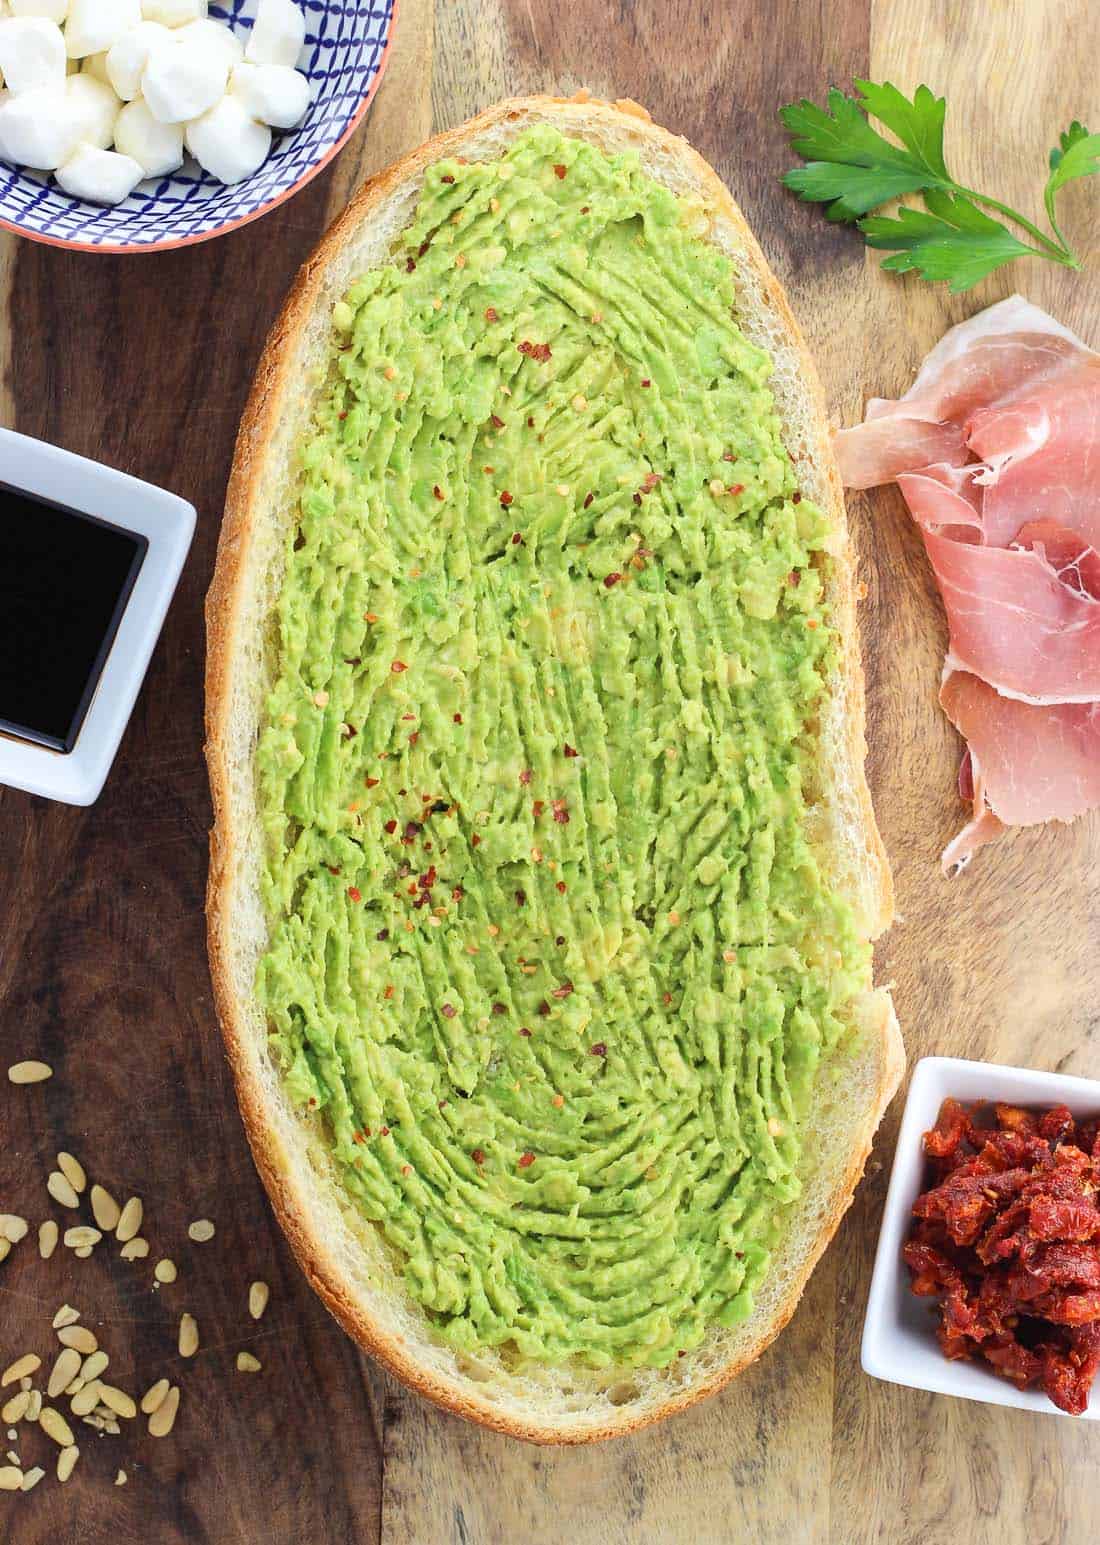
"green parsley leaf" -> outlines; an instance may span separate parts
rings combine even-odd
[[[930,280],[948,283],[954,292],[967,289],[999,267],[1022,256],[1041,256],[1071,268],[1081,267],[1057,225],[1053,200],[1064,183],[1100,172],[1100,138],[1075,120],[1050,153],[1050,176],[1043,196],[1053,237],[1001,201],[957,183],[947,170],[944,152],[946,101],[921,84],[910,99],[893,84],[857,80],[858,97],[830,88],[825,109],[806,100],[781,108],[780,117],[791,135],[793,148],[808,163],[785,174],[782,182],[804,200],[824,203],[829,220],[857,221],[870,246],[894,250],[883,266],[895,271],[913,271]],[[901,205],[895,218],[868,218],[870,211],[907,194],[920,194],[926,210]],[[1031,239],[1031,245],[983,210],[994,210]],[[871,124],[873,117],[897,138],[889,139]]]
[[[1034,249],[1017,239],[1002,223],[990,217],[964,196],[931,191],[925,195],[926,211],[900,206],[897,218],[871,216],[859,222],[869,247],[894,250],[894,255],[886,259],[882,267],[897,272],[915,271],[930,282],[947,282],[952,293],[964,292],[1008,261],[1034,254]]]

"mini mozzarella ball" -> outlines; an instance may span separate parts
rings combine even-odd
[[[137,26],[141,19],[140,0],[71,0],[65,32],[65,46],[70,57],[81,58],[106,51],[128,31]]]
[[[142,93],[153,116],[163,123],[183,123],[198,117],[219,102],[226,90],[229,68],[226,56],[210,49],[200,38],[173,38],[169,46],[156,49],[151,54],[142,77]]]
[[[291,0],[259,0],[257,13],[245,50],[245,58],[252,63],[293,67],[296,63],[303,46],[305,35],[305,21],[303,11]]]
[[[207,15],[207,0],[141,0],[142,14],[145,19],[157,22],[169,28],[178,28]]]
[[[199,40],[205,46],[220,53],[225,58],[228,69],[232,70],[244,58],[244,49],[240,40],[228,25],[210,18],[201,18],[182,27],[175,35],[181,39]]]
[[[117,41],[107,53],[105,64],[107,77],[113,89],[123,101],[130,101],[140,96],[142,76],[153,50],[170,42],[173,35],[168,28],[156,22],[143,21]]]
[[[226,94],[217,105],[187,125],[185,139],[187,148],[203,168],[216,178],[227,184],[237,183],[252,174],[266,160],[271,144],[271,130],[253,120],[235,97]]]
[[[68,9],[68,0],[11,0],[10,15],[27,17],[36,16],[50,20],[60,25],[65,20]]]
[[[47,86],[9,95],[0,108],[0,158],[41,171],[53,171],[69,158],[77,147],[79,136],[78,126],[68,106],[65,86]]]
[[[230,91],[242,104],[249,115],[261,122],[280,129],[289,129],[298,123],[308,108],[310,99],[309,84],[304,74],[283,66],[256,65],[245,62],[235,68],[231,77]]]
[[[113,89],[91,75],[82,73],[68,79],[66,83],[66,99],[79,127],[79,141],[106,150],[113,142],[115,125],[121,106],[121,101]]]
[[[106,204],[116,204],[127,198],[142,177],[141,167],[129,156],[113,151],[82,144],[55,173],[58,184],[72,196],[91,202]]]
[[[115,145],[118,150],[134,159],[141,167],[144,177],[163,176],[179,168],[183,163],[184,133],[182,125],[164,124],[154,118],[143,99],[139,98],[124,106],[115,124]]]
[[[51,87],[57,88],[63,85],[65,74],[65,40],[58,23],[43,17],[11,17],[0,19],[0,71],[6,87],[14,94]]]

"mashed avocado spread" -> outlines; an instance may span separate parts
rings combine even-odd
[[[821,749],[814,721],[836,648],[815,559],[827,540],[823,514],[800,495],[769,391],[770,358],[740,332],[731,263],[702,239],[703,213],[647,178],[633,154],[614,157],[539,125],[492,163],[445,160],[428,170],[415,215],[387,266],[362,276],[335,307],[331,366],[300,454],[300,511],[288,544],[258,757],[269,940],[257,985],[291,1097],[320,1115],[347,1193],[383,1234],[409,1293],[453,1347],[558,1363],[659,1365],[747,1315],[799,1183],[800,1130],[868,965],[847,908],[825,884],[806,830]]]

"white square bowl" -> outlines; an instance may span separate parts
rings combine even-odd
[[[943,1100],[951,1096],[961,1102],[1000,1101],[1040,1110],[1064,1103],[1077,1119],[1100,1115],[1100,1082],[1073,1076],[952,1058],[933,1057],[920,1060],[914,1069],[901,1124],[878,1243],[861,1344],[861,1363],[865,1372],[884,1381],[968,1399],[1049,1414],[1066,1415],[1040,1390],[1022,1390],[978,1361],[952,1361],[944,1357],[935,1334],[936,1318],[930,1309],[937,1301],[913,1295],[901,1251],[912,1222],[911,1205],[925,1187],[926,1163],[922,1142],[923,1133],[934,1125]],[[1081,1419],[1100,1420],[1100,1388]]]

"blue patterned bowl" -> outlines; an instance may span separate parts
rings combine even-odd
[[[0,161],[0,226],[38,241],[69,248],[117,252],[164,250],[204,241],[255,219],[293,195],[331,160],[360,122],[381,79],[392,33],[397,0],[300,0],[306,14],[306,43],[301,67],[310,78],[313,101],[301,125],[275,137],[269,158],[250,178],[228,187],[202,171],[189,157],[178,173],[142,182],[123,203],[107,208],[81,201],[63,192],[47,174],[23,169]],[[210,5],[210,15],[229,22],[243,39],[251,27],[257,0],[228,0]]]

